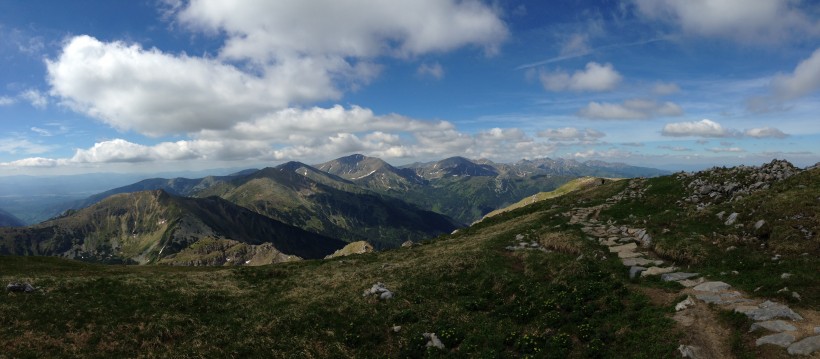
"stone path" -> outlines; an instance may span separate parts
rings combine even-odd
[[[675,321],[685,326],[691,325],[699,319],[696,315],[688,313],[699,303],[711,304],[726,310],[731,310],[744,314],[755,322],[750,328],[750,332],[761,332],[760,336],[755,345],[773,345],[783,347],[790,355],[820,355],[820,323],[810,323],[786,305],[767,300],[753,299],[736,290],[726,283],[708,280],[697,273],[678,272],[678,268],[655,257],[647,250],[651,247],[652,239],[645,229],[617,225],[613,222],[603,223],[597,219],[599,212],[624,198],[640,198],[643,193],[641,180],[633,180],[625,191],[611,198],[604,204],[592,207],[574,209],[565,214],[573,224],[580,224],[588,239],[609,247],[609,252],[615,254],[628,269],[631,278],[660,275],[662,280],[678,282],[686,288],[680,292],[687,295],[687,299],[676,305]],[[703,349],[693,345],[681,345],[680,350],[682,357],[695,358],[704,358]]]

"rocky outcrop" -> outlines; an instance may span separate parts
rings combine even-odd
[[[370,253],[374,252],[374,247],[366,241],[357,241],[348,244],[344,247],[336,251],[332,254],[325,257],[327,259],[341,257],[358,254]]]
[[[677,178],[687,183],[686,187],[688,191],[687,197],[677,203],[680,205],[693,204],[700,210],[714,204],[730,201],[736,201],[757,191],[768,189],[772,184],[786,179],[802,171],[785,160],[772,160],[771,162],[758,167],[754,166],[739,166],[727,169],[715,167],[709,170],[693,173],[680,173]]]

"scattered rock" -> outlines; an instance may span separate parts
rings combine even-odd
[[[790,273],[782,273],[781,275],[781,279],[787,279],[791,277],[793,275]]]
[[[19,283],[15,282],[11,282],[6,286],[6,290],[9,292],[20,292],[29,293],[33,292],[37,290],[37,288],[33,286],[29,283],[27,282]]]
[[[402,327],[400,326],[394,326],[391,328],[393,332],[397,333],[401,331]]]
[[[612,253],[625,252],[629,252],[633,251],[637,249],[637,245],[634,243],[630,243],[628,244],[610,247],[609,250]]]
[[[679,283],[685,287],[690,288],[705,282],[705,279],[701,277],[702,278],[695,279],[693,280],[689,279],[678,281],[678,283]]]
[[[736,249],[738,247],[734,246],[730,246],[726,248],[725,251],[732,251]]]
[[[723,216],[725,215],[725,211],[722,211],[716,214],[716,215],[719,220],[723,220]]]
[[[814,328],[814,333],[816,334],[820,334],[820,326],[818,326]]]
[[[643,254],[639,252],[623,251],[622,252],[618,252],[618,257],[622,259],[642,257],[644,255]]]
[[[787,350],[789,354],[794,355],[810,355],[816,351],[820,350],[820,336],[811,336],[813,337],[808,337],[790,345]]]
[[[638,266],[631,266],[629,270],[629,278],[632,279],[633,279],[648,268],[644,267]]]
[[[372,295],[378,295],[379,299],[386,300],[394,298],[394,293],[388,289],[386,287],[384,283],[379,282],[375,284],[369,289],[364,291],[363,295],[364,297]]]
[[[689,345],[685,345],[681,344],[678,349],[681,354],[683,358],[688,358],[697,359],[704,358],[701,353],[700,347]]]
[[[803,300],[802,299],[799,293],[795,292],[792,292],[792,297],[799,301]]]
[[[705,282],[694,287],[693,289],[697,291],[712,292],[718,292],[727,290],[732,287],[728,284],[723,282],[717,281],[710,282]]]
[[[775,345],[786,348],[790,346],[794,342],[795,338],[793,335],[786,333],[777,333],[775,334],[767,335],[760,338],[755,341],[756,346],[760,346],[766,344],[770,344]]]
[[[765,220],[758,220],[754,225],[754,229],[757,230],[758,230],[766,223]]]
[[[698,273],[672,272],[674,273],[670,273],[662,274],[660,278],[664,281],[678,281],[687,279],[698,276],[700,274]]]
[[[734,224],[737,219],[738,213],[734,212],[730,214],[724,224],[728,226]]]
[[[692,306],[695,304],[690,297],[686,296],[688,297],[684,300],[676,304],[675,309],[675,311],[680,311],[688,308]]]
[[[752,332],[760,328],[775,332],[794,331],[798,329],[784,320],[770,320],[754,323],[748,332]]]
[[[437,337],[435,333],[422,333],[423,337],[429,341],[426,343],[426,347],[432,347],[440,349],[445,349],[445,347],[441,340]]]
[[[410,248],[414,246],[415,244],[416,243],[411,240],[404,241],[401,245],[402,248]]]

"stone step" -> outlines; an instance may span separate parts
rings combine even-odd
[[[664,274],[660,278],[664,281],[679,281],[699,276],[699,273],[674,272],[670,273]]]

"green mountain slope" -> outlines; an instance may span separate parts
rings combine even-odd
[[[47,255],[106,262],[119,262],[221,265],[233,259],[254,262],[266,262],[260,256],[279,262],[293,256],[304,258],[321,258],[342,247],[345,243],[298,229],[270,219],[218,198],[200,199],[176,197],[160,190],[112,196],[88,208],[30,227],[0,229],[0,254]]]
[[[750,320],[730,308],[745,303],[708,305],[678,281],[666,282],[654,275],[630,279],[627,259],[606,242],[623,241],[636,246],[641,254],[724,283],[755,304],[767,299],[790,305],[807,319],[787,322],[800,327],[799,337],[811,335],[820,315],[819,241],[820,169],[798,170],[780,161],[759,167],[723,169],[653,178],[615,181],[538,202],[494,216],[456,233],[406,248],[334,259],[237,268],[191,268],[99,266],[52,258],[0,257],[0,281],[25,280],[42,289],[32,294],[16,293],[0,296],[0,342],[6,356],[205,357],[420,357],[669,358],[681,356],[679,349],[694,343],[710,357],[786,358],[785,348],[754,343],[770,331],[749,332]],[[383,300],[369,292],[379,282],[394,296]],[[690,294],[696,307],[678,312],[673,308]],[[697,313],[696,324],[684,325],[687,313]],[[444,348],[427,346],[432,332]]]
[[[408,240],[416,241],[451,232],[458,227],[457,223],[440,214],[422,210],[398,199],[384,196],[360,187],[354,183],[297,162],[291,162],[272,168],[266,168],[250,176],[229,181],[211,187],[195,194],[197,196],[218,196],[271,218],[317,233],[351,242],[362,240],[370,242],[378,249],[396,247]]]
[[[562,196],[575,191],[604,184],[612,180],[603,178],[591,177],[584,177],[580,178],[574,179],[562,185],[553,191],[545,192],[540,192],[511,205],[500,209],[495,210],[487,214],[483,219],[490,217],[519,208],[541,201]]]

